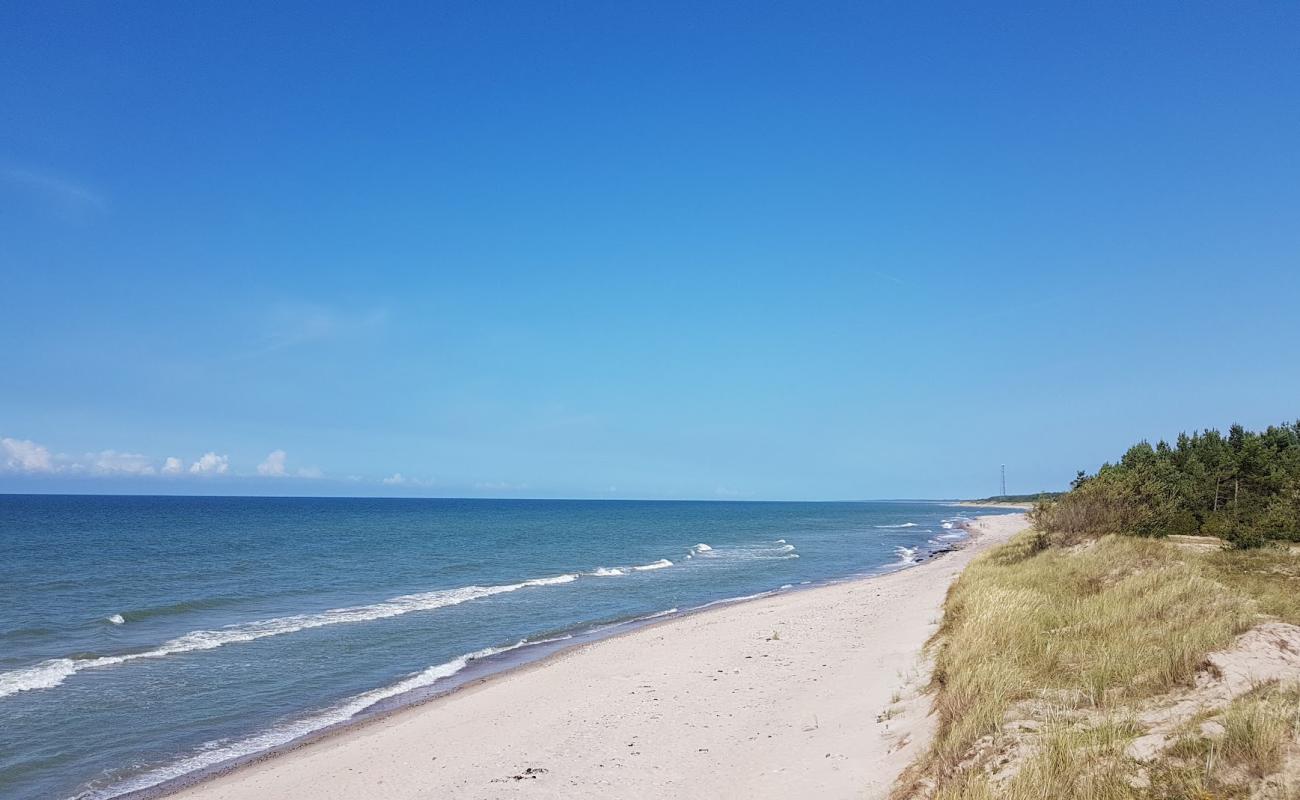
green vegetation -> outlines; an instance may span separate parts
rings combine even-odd
[[[1039,493],[1029,494],[1023,494],[1003,495],[993,496],[981,499],[973,502],[994,504],[997,503],[1018,503],[1016,504],[1039,502],[1052,499],[1060,496],[1065,493],[1059,492],[1050,492],[1044,491]]]
[[[1202,570],[1216,581],[1253,598],[1260,613],[1300,626],[1300,555],[1280,552],[1273,547],[1247,550],[1229,550],[1217,552],[1202,558]]]
[[[1268,619],[1300,626],[1300,557],[1289,542],[1300,541],[1300,422],[1253,433],[1234,425],[1226,437],[1213,430],[1178,438],[1176,445],[1141,443],[1094,475],[1079,474],[1068,494],[1039,499],[1030,516],[1036,527],[973,562],[949,591],[942,623],[930,645],[934,661],[931,689],[938,726],[932,745],[896,786],[895,798],[942,800],[1061,798],[1068,800],[1222,800],[1251,797],[1300,798],[1300,672],[1285,681],[1263,684],[1239,696],[1198,695],[1197,681],[1218,680],[1205,670],[1209,654],[1232,648],[1239,635]],[[1163,539],[1172,534],[1216,536],[1233,547],[1214,547],[1214,540]]]
[[[1111,535],[1088,539],[1067,538],[1032,529],[974,562],[950,590],[941,626],[931,644],[934,662],[931,688],[938,728],[930,750],[903,776],[894,797],[957,800],[1056,798],[1083,800],[1144,800],[1246,798],[1250,782],[1275,772],[1300,729],[1300,687],[1266,684],[1221,708],[1207,707],[1179,732],[1171,731],[1167,749],[1151,762],[1137,760],[1128,748],[1147,731],[1141,713],[1190,691],[1208,653],[1229,648],[1236,637],[1264,619],[1266,608],[1286,620],[1299,621],[1300,602],[1282,599],[1294,590],[1300,559],[1280,550],[1190,552],[1160,540]],[[1219,733],[1204,736],[1199,726],[1208,721],[1218,726]]]
[[[1223,758],[1232,761],[1259,778],[1276,770],[1280,765],[1284,749],[1296,732],[1300,730],[1300,705],[1296,702],[1300,694],[1294,687],[1284,690],[1270,685],[1233,702],[1223,715],[1222,722],[1225,730],[1218,747]]]
[[[1131,797],[1096,792],[1095,781],[1114,782],[1096,771],[1097,760],[1110,761],[1138,732],[1126,719],[1128,703],[1190,681],[1205,654],[1222,647],[1251,626],[1255,613],[1247,597],[1220,591],[1173,547],[1143,539],[1109,536],[1082,550],[1053,547],[1045,534],[1035,531],[1022,535],[971,565],[951,590],[937,636],[932,684],[938,731],[931,751],[917,773],[940,778],[936,797],[951,800],[987,797]],[[982,767],[985,758],[999,751],[998,733],[1024,724],[1046,738],[1047,743],[1006,786],[993,786]],[[1096,724],[1080,726],[1078,722],[1096,718]]]
[[[1300,422],[1271,427],[1257,434],[1234,424],[1225,436],[1215,429],[1178,437],[1173,447],[1161,440],[1154,447],[1145,441],[1130,448],[1118,463],[1104,465],[1094,476],[1079,472],[1070,492],[1040,506],[1037,522],[1046,530],[1071,534],[1126,533],[1149,536],[1176,534],[1199,534],[1224,538],[1239,547],[1255,547],[1269,540],[1300,540]]]

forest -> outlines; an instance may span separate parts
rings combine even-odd
[[[1300,541],[1300,421],[1270,427],[1260,432],[1247,431],[1240,425],[1231,426],[1226,435],[1215,429],[1179,435],[1174,443],[1143,441],[1131,447],[1118,462],[1105,464],[1094,474],[1079,472],[1067,493],[1039,504],[1036,514],[1038,524],[1047,531],[1074,534],[1122,533],[1145,536],[1202,535],[1219,537],[1242,549],[1279,540]]]

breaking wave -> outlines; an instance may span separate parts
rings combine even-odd
[[[673,562],[667,559],[660,559],[649,564],[631,567],[634,571],[648,571],[661,569],[673,566]]]
[[[232,760],[264,752],[336,724],[346,722],[382,701],[414,690],[424,688],[458,673],[473,661],[532,645],[558,642],[573,637],[566,635],[534,642],[526,639],[507,646],[486,648],[462,655],[450,661],[430,667],[393,684],[356,695],[331,708],[228,744],[213,742],[200,747],[197,753],[103,790],[87,792],[77,796],[77,800],[103,800],[147,789],[177,778]]]
[[[895,553],[899,559],[898,564],[912,564],[917,563],[918,548],[911,548],[899,546],[894,548]]]
[[[0,698],[24,691],[53,688],[81,670],[115,666],[128,662],[214,648],[331,625],[363,622],[394,617],[413,612],[431,610],[531,587],[553,586],[572,582],[578,578],[578,574],[565,574],[496,586],[471,586],[400,596],[376,604],[335,609],[309,614],[292,615],[233,625],[218,629],[194,631],[168,641],[153,649],[119,655],[83,658],[64,658],[52,659],[33,666],[0,674]]]

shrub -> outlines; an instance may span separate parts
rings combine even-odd
[[[1103,465],[1095,475],[1080,474],[1071,484],[1072,490],[1041,506],[1036,523],[1050,534],[1072,537],[1120,533],[1154,537],[1199,532],[1231,540],[1237,547],[1251,547],[1266,539],[1300,539],[1300,421],[1252,433],[1234,424],[1226,437],[1214,429],[1178,437],[1176,444],[1142,442],[1130,448],[1117,463]]]

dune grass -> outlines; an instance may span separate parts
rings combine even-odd
[[[1300,555],[1290,552],[1289,547],[1280,546],[1246,550],[1223,550],[1204,557],[1203,562],[1206,574],[1238,591],[1248,595],[1256,601],[1261,612],[1290,623],[1300,625]]]
[[[905,777],[895,796],[910,797],[927,785],[926,795],[947,800],[1058,798],[1089,800],[1162,796],[1134,786],[1132,761],[1124,757],[1125,748],[1142,730],[1130,720],[1132,705],[1190,682],[1207,653],[1225,647],[1258,620],[1258,604],[1248,594],[1226,588],[1191,556],[1156,540],[1109,536],[1068,547],[1055,546],[1046,535],[1031,530],[973,563],[949,592],[942,624],[932,643],[935,662],[932,684],[938,729],[930,750]],[[1004,754],[1004,729],[1023,724],[1034,730],[1032,751]],[[992,780],[987,765],[1015,757],[1019,770]]]
[[[1300,687],[1268,685],[1239,698],[1229,705],[1222,717],[1223,735],[1217,745],[1222,759],[1248,771],[1255,777],[1261,777],[1275,771],[1279,767],[1285,748],[1300,731]]]
[[[1066,708],[1106,709],[1118,702],[1159,693],[1190,680],[1206,653],[1226,645],[1251,625],[1257,614],[1247,598],[1228,592],[1201,574],[1174,550],[1156,541],[1123,537],[1105,537],[1082,549],[1043,548],[1040,534],[1030,532],[972,565],[951,590],[936,642],[934,682],[939,729],[934,755],[941,770],[953,769],[979,737],[995,732],[1014,703],[1038,698]]]
[[[1130,771],[1123,752],[1137,731],[1132,723],[1124,720],[1107,720],[1098,724],[1082,727],[1062,722],[1051,724],[1044,734],[1036,752],[1028,757],[1017,773],[1006,781],[996,781],[980,770],[967,770],[955,775],[955,779],[942,786],[935,796],[938,800],[1040,800],[1047,797],[1074,800],[1114,800],[1133,797],[1134,788],[1129,783]]]

